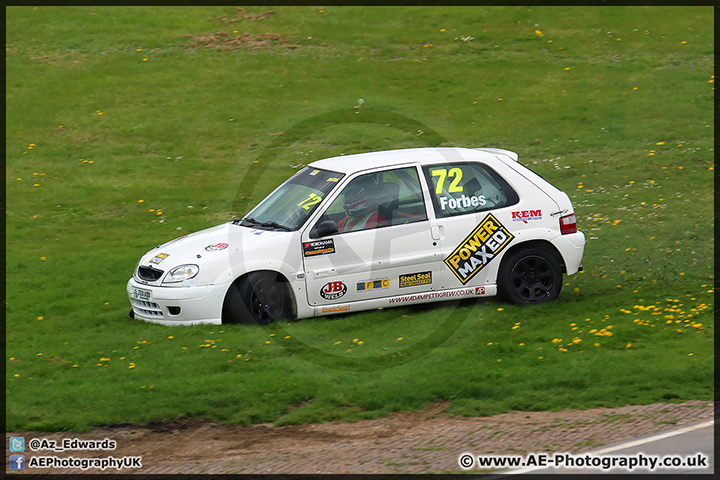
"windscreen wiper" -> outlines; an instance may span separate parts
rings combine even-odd
[[[273,221],[260,222],[251,217],[246,217],[242,219],[235,219],[232,223],[239,225],[243,225],[246,223],[252,226],[260,226],[269,227],[289,231],[293,230],[291,228],[284,225],[278,224],[277,222]]]

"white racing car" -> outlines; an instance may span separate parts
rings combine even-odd
[[[343,156],[312,162],[283,183],[243,218],[188,235],[159,246],[143,256],[127,286],[133,317],[167,325],[209,323],[268,323],[278,319],[301,318],[445,300],[485,297],[499,294],[515,304],[537,304],[558,298],[564,275],[579,272],[586,238],[576,227],[576,218],[569,197],[517,161],[517,154],[503,149],[417,148]]]

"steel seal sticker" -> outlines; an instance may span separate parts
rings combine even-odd
[[[305,257],[312,256],[330,254],[335,253],[334,239],[325,239],[327,240],[322,240],[303,243],[303,252]]]
[[[206,251],[217,251],[225,249],[230,245],[226,243],[218,243],[216,244],[210,245],[206,247],[205,248]]]
[[[150,263],[158,264],[163,260],[168,257],[169,257],[169,254],[163,253],[158,253],[156,256],[149,260]]]
[[[347,286],[341,281],[334,281],[326,284],[321,288],[320,293],[321,297],[327,300],[335,300],[340,298],[346,294],[347,290]]]
[[[417,273],[401,275],[399,277],[399,287],[401,288],[408,287],[431,284],[432,282],[432,272],[430,271]]]
[[[479,224],[444,261],[444,262],[456,276],[462,284],[466,284],[508,245],[514,237],[492,214],[488,214]]]

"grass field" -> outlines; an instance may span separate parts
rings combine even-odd
[[[550,410],[713,398],[714,283],[713,7],[297,7],[236,9],[229,7],[7,7],[6,12],[6,430],[85,430],[100,425],[198,417],[229,423],[293,423],[374,417],[448,400],[453,415],[486,415],[513,410]],[[448,146],[493,146],[515,150],[523,162],[570,195],[587,241],[583,272],[569,277],[557,302],[523,309],[493,300],[373,311],[261,328],[243,325],[166,327],[130,320],[125,285],[141,255],[155,245],[233,218],[240,180],[276,135],[313,116],[342,109],[392,112],[413,118],[446,138]],[[331,155],[424,145],[417,132],[376,125],[354,124],[326,128],[290,145],[264,173],[250,199],[254,203],[296,170],[293,166]],[[428,349],[423,339],[441,339]],[[442,320],[448,329],[434,332]]]

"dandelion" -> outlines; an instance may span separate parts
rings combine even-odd
[[[43,320],[44,318],[43,316],[39,316],[38,315],[37,320]]]
[[[131,362],[128,367],[128,369],[136,368],[135,367],[135,363],[133,363]]]
[[[403,337],[400,337],[396,340],[400,341],[403,340]]]
[[[341,341],[338,341],[333,344],[333,345],[337,345],[341,343]]]

